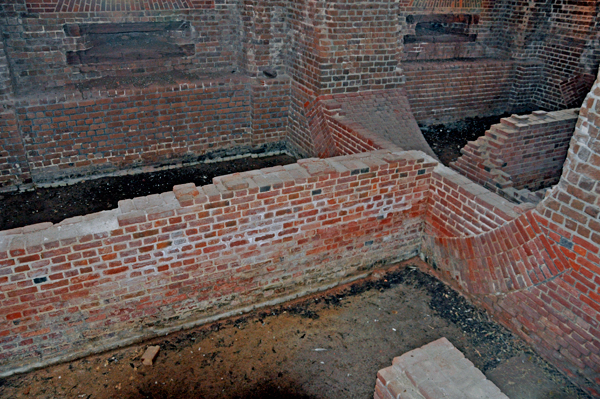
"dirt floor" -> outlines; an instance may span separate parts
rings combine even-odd
[[[534,354],[523,342],[495,323],[456,293],[435,279],[419,271],[420,260],[414,259],[387,273],[318,295],[194,329],[177,333],[147,342],[36,371],[0,380],[0,398],[79,398],[90,399],[113,398],[135,399],[228,398],[372,398],[377,371],[390,365],[394,357],[445,336],[512,399],[588,398],[551,366]],[[153,366],[142,366],[140,357],[148,345],[160,345],[160,351]]]
[[[199,186],[211,184],[213,177],[239,172],[293,163],[297,160],[286,155],[258,158],[243,158],[225,162],[205,164],[153,172],[122,176],[105,177],[85,181],[75,184],[56,187],[40,188],[23,192],[0,193],[0,231],[43,222],[59,222],[67,218],[116,208],[120,200],[161,193],[172,190],[173,186],[192,182]]]
[[[468,141],[473,141],[484,134],[492,125],[500,123],[500,119],[506,117],[510,116],[510,113],[496,116],[467,118],[463,120],[451,123],[425,126],[420,126],[422,133],[434,152],[442,163],[446,166],[455,161],[461,156],[460,150],[466,145]]]

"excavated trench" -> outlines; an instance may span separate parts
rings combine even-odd
[[[144,173],[121,176],[104,177],[56,187],[40,187],[30,191],[0,194],[0,231],[45,222],[57,223],[67,218],[113,209],[117,207],[120,200],[162,193],[172,190],[174,185],[189,183],[194,183],[198,186],[211,184],[213,177],[251,170],[293,163],[297,160],[287,154],[260,158],[249,157],[223,162],[198,164],[194,166],[182,167],[149,173]]]

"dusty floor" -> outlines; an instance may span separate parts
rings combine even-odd
[[[288,398],[372,398],[377,370],[391,365],[393,357],[445,336],[512,399],[553,398],[587,398],[553,368],[539,358],[524,344],[440,282],[414,268],[420,262],[415,259],[395,271],[304,299],[202,327],[174,334],[144,343],[33,372],[0,380],[0,398],[82,398],[86,399],[117,398],[133,399],[144,398]],[[161,350],[153,366],[142,366],[140,357],[147,345],[160,345]]]

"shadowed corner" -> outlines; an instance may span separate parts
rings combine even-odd
[[[292,380],[278,378],[277,380],[271,380],[252,385],[248,385],[242,389],[235,392],[229,392],[223,391],[216,396],[216,389],[212,386],[203,386],[200,380],[194,388],[190,389],[191,384],[168,383],[164,385],[160,384],[145,383],[139,387],[137,392],[123,397],[123,399],[207,399],[215,397],[233,399],[315,399],[315,397],[308,394]]]

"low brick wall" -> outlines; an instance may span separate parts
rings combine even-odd
[[[66,220],[56,225],[47,223],[0,232],[0,346],[0,374],[5,375],[20,370],[78,356],[161,334],[252,307],[281,301],[367,275],[372,266],[407,259],[419,253],[429,181],[434,164],[417,152],[393,153],[381,151],[323,160],[307,159],[296,164],[215,178],[212,186],[196,187],[192,184],[175,187],[173,192],[121,201],[118,209]]]
[[[427,124],[461,120],[466,117],[502,114],[510,109],[509,99],[512,82],[512,61],[495,59],[478,59],[465,61],[440,61],[406,62],[402,64],[405,73],[406,81],[405,87],[414,116],[419,123]]]
[[[578,116],[577,109],[549,112],[537,111],[530,115],[516,116],[502,119],[500,124],[494,125],[482,136],[475,141],[468,143],[461,151],[463,155],[455,162],[451,164],[452,168],[485,187],[509,199],[520,201],[530,201],[527,194],[519,191],[525,189],[535,191],[542,187],[549,187],[559,181],[569,145]]]
[[[214,154],[234,155],[285,147],[289,98],[289,80],[285,78],[264,80],[258,79],[236,78],[141,89],[104,91],[37,99],[16,100],[17,121],[10,121],[11,113],[6,113],[2,120],[14,129],[3,145],[5,155],[0,158],[0,168],[10,169],[24,149],[28,159],[20,161],[21,168],[28,167],[34,182],[54,181],[58,179],[139,166],[165,164],[186,161],[197,161]],[[22,142],[8,145],[9,141],[21,141],[17,131],[17,122],[23,137]],[[2,185],[15,184],[5,179]]]

